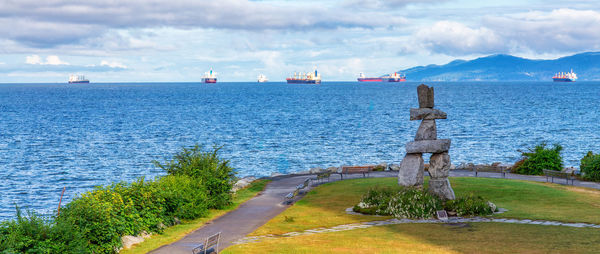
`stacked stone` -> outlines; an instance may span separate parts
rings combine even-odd
[[[423,84],[417,87],[419,108],[410,108],[410,120],[422,120],[415,137],[415,141],[407,143],[406,148],[406,155],[400,165],[398,181],[399,185],[421,188],[423,187],[424,167],[423,153],[431,153],[429,164],[429,173],[431,177],[428,191],[444,200],[456,199],[448,178],[451,162],[448,153],[451,143],[451,139],[437,139],[436,119],[447,119],[446,113],[434,108],[434,89]]]

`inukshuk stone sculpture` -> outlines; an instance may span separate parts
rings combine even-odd
[[[436,119],[447,119],[446,113],[434,108],[434,89],[423,84],[417,87],[419,108],[410,108],[410,120],[422,120],[415,137],[415,141],[407,143],[406,148],[406,155],[400,166],[398,181],[399,185],[423,188],[424,162],[422,155],[424,153],[431,153],[429,169],[430,178],[428,191],[444,200],[456,199],[448,178],[450,166],[450,159],[448,152],[451,143],[451,139],[437,139]]]

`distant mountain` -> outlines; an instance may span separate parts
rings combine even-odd
[[[551,81],[554,74],[558,72],[567,72],[572,69],[578,75],[579,81],[594,80],[600,80],[600,52],[588,52],[560,58],[552,60],[534,60],[501,54],[483,57],[468,61],[462,60],[456,60],[444,65],[432,65],[415,67],[398,71],[407,75],[407,81],[518,81]]]

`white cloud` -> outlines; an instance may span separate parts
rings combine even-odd
[[[452,55],[461,55],[477,53],[482,53],[486,54],[490,53],[503,52],[507,49],[503,38],[497,35],[496,32],[485,27],[475,28],[471,28],[461,23],[450,21],[440,21],[429,27],[417,32],[416,37],[418,41],[422,43],[424,47],[434,52]]]
[[[42,64],[42,60],[41,59],[38,55],[32,55],[30,56],[26,56],[26,63],[29,64]]]
[[[392,26],[406,23],[406,19],[388,12],[372,13],[356,12],[334,6],[323,6],[316,2],[285,2],[279,3],[243,0],[198,1],[182,0],[114,1],[110,0],[86,1],[64,0],[43,1],[33,0],[6,1],[0,10],[0,33],[8,38],[39,47],[52,47],[56,45],[76,43],[85,38],[101,36],[112,29],[173,27],[181,29],[206,28],[246,30],[294,30],[299,31],[309,29],[336,29],[342,27],[361,27],[368,28]],[[21,27],[17,30],[12,28]]]
[[[102,60],[100,66],[105,66],[113,68],[127,69],[127,66],[119,62],[113,61],[114,62],[105,61],[107,60]]]
[[[549,12],[534,11],[498,17],[486,17],[483,22],[486,26],[495,31],[518,50],[529,50],[540,53],[584,51],[595,50],[600,49],[600,12],[591,10],[557,9]]]
[[[46,57],[46,61],[43,61],[41,57],[37,55],[32,55],[30,56],[26,56],[26,61],[24,62],[28,64],[39,65],[69,65],[69,63],[62,61],[58,56],[54,55],[50,55]]]

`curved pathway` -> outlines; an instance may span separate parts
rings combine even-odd
[[[284,196],[289,193],[294,191],[296,186],[302,183],[307,178],[315,178],[315,175],[287,175],[271,178],[272,182],[268,184],[263,192],[241,205],[237,209],[226,214],[210,222],[176,242],[166,245],[154,250],[149,253],[157,253],[174,254],[183,253],[187,254],[191,253],[192,249],[200,244],[209,236],[221,231],[221,240],[219,249],[223,249],[243,239],[248,234],[252,232],[283,211],[289,206],[284,203]],[[545,176],[531,176],[511,174],[507,174],[505,178],[543,182],[547,181]],[[470,177],[474,176],[474,171],[454,170],[450,172],[450,177]],[[370,177],[397,177],[398,171],[385,171],[383,172],[372,172]],[[576,180],[573,186],[579,186],[600,189],[600,183],[586,182]],[[480,177],[500,178],[500,173],[479,173]],[[344,179],[361,178],[363,175],[356,174]],[[336,181],[340,178],[336,174],[331,176],[331,181]],[[303,190],[297,199],[301,198],[310,188]],[[559,184],[562,179],[554,181]]]

